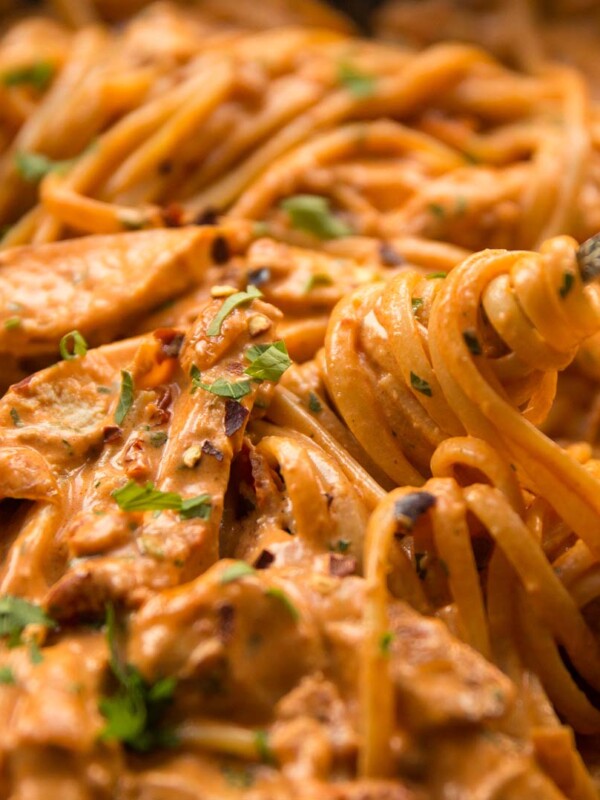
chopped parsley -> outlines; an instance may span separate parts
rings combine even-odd
[[[419,297],[420,298],[412,298],[411,302],[413,314],[416,314],[420,308],[422,308],[424,303],[423,299]]]
[[[59,348],[61,356],[64,360],[72,360],[78,357],[83,357],[87,354],[88,346],[86,341],[79,331],[73,330],[62,337],[59,344]]]
[[[465,343],[470,352],[474,355],[482,355],[482,350],[481,345],[474,331],[464,330],[462,335]]]
[[[338,67],[337,76],[339,83],[345,87],[351,94],[358,98],[368,97],[374,94],[376,85],[376,77],[360,70],[355,66],[347,62],[341,62]]]
[[[322,405],[317,395],[312,392],[309,393],[308,406],[309,410],[314,413],[319,413],[322,409]]]
[[[138,231],[144,229],[148,223],[148,220],[143,215],[135,213],[123,213],[119,215],[118,220],[125,230],[134,231]]]
[[[210,518],[212,510],[211,496],[205,493],[188,499],[182,499],[179,511],[180,517],[184,519],[190,519],[197,518],[206,520]]]
[[[179,494],[172,492],[165,492],[155,489],[152,483],[148,482],[145,486],[141,486],[131,479],[125,486],[110,493],[121,509],[125,511],[149,511],[169,509],[177,510],[181,508],[182,500]]]
[[[10,416],[15,427],[23,427],[24,425],[18,412],[13,406],[10,410]]]
[[[293,228],[307,232],[323,240],[338,238],[351,235],[353,231],[348,225],[334,215],[331,210],[329,200],[319,195],[299,194],[285,199],[280,203],[281,207],[288,215]]]
[[[153,484],[149,482],[143,487],[131,480],[121,488],[113,491],[111,495],[123,511],[133,512],[175,510],[179,512],[181,518],[186,519],[196,518],[209,519],[211,511],[211,500],[209,494],[204,494],[188,499],[184,499],[178,494],[174,492],[165,492],[155,489]]]
[[[191,393],[193,394],[199,387],[213,394],[223,397],[235,399],[239,399],[249,394],[251,390],[251,385],[249,380],[244,380],[233,382],[228,381],[220,377],[215,380],[212,384],[208,384],[202,381],[202,376],[200,371],[196,365],[192,365],[190,372],[192,383]]]
[[[21,318],[18,316],[13,316],[4,321],[4,328],[7,330],[11,330],[20,327],[21,323]]]
[[[207,336],[216,336],[220,334],[223,322],[235,308],[253,301],[254,299],[262,297],[262,293],[255,285],[248,285],[245,292],[238,292],[226,298],[222,305],[220,310],[210,323],[207,329]]]
[[[0,596],[0,637],[8,636],[9,647],[15,646],[21,643],[21,634],[27,625],[40,625],[50,628],[56,628],[56,622],[49,617],[41,607],[23,599],[9,595]]]
[[[238,580],[243,577],[250,575],[255,574],[255,569],[245,562],[243,561],[237,561],[224,569],[219,579],[219,582],[224,585]]]
[[[444,206],[438,203],[433,202],[428,205],[429,210],[432,214],[441,219],[445,217],[446,212]]]
[[[162,431],[157,431],[149,433],[149,441],[152,446],[157,448],[161,447],[165,444],[168,439],[168,435]]]
[[[245,369],[245,373],[257,380],[261,380],[278,381],[283,374],[292,364],[285,344],[283,340],[270,344],[261,344],[252,346],[246,351],[245,356],[247,360],[251,362],[250,366]]]
[[[266,590],[265,594],[269,597],[276,599],[282,605],[296,623],[300,618],[300,613],[288,596],[282,589],[275,587],[271,587]]]
[[[381,653],[386,657],[390,655],[391,651],[392,644],[394,639],[394,635],[391,631],[387,631],[381,635],[379,642],[379,648]]]
[[[28,642],[28,650],[30,662],[34,665],[37,665],[43,662],[44,658],[37,642],[33,639]]]
[[[411,371],[410,374],[410,378],[411,386],[417,391],[425,396],[432,397],[432,391],[430,386],[428,382],[417,375]]]
[[[134,389],[134,382],[131,373],[126,370],[121,370],[121,387],[118,405],[114,417],[116,424],[120,426],[124,420],[133,403]]]
[[[255,736],[255,744],[258,755],[261,761],[266,764],[275,764],[276,760],[273,752],[270,746],[268,733],[263,730],[257,730]]]
[[[351,541],[343,539],[339,539],[329,547],[334,551],[338,552],[343,554],[349,552],[351,545]]]
[[[436,279],[441,279],[446,278],[447,274],[448,273],[444,271],[441,271],[437,272],[431,273],[425,276],[427,280]]]
[[[574,273],[566,272],[563,275],[563,283],[559,289],[559,293],[560,297],[564,299],[569,293],[573,287],[575,279]]]
[[[15,685],[16,681],[14,674],[12,670],[9,666],[2,666],[0,669],[0,684],[9,685]]]
[[[118,683],[118,688],[115,694],[109,697],[102,697],[99,702],[99,710],[107,721],[101,735],[104,740],[119,740],[134,750],[141,752],[146,752],[157,746],[172,746],[176,743],[173,734],[160,727],[160,721],[165,711],[172,701],[176,686],[176,680],[167,676],[150,685],[135,667],[123,661],[117,651],[115,614],[112,606],[108,606],[106,619],[107,639],[110,651],[110,665],[112,672]]]
[[[55,70],[53,64],[47,61],[39,61],[33,64],[14,68],[3,72],[0,78],[0,82],[6,86],[11,87],[25,85],[30,85],[38,90],[43,91],[48,85],[52,79]]]
[[[51,172],[62,172],[70,168],[74,164],[74,159],[70,159],[61,161],[56,161],[42,154],[31,152],[21,152],[16,153],[14,162],[18,173],[26,182],[33,183],[37,183],[44,177]]]
[[[313,288],[320,286],[328,286],[333,284],[333,280],[331,276],[327,274],[323,273],[317,273],[310,276],[307,281],[304,288],[304,292],[306,293],[310,292]]]

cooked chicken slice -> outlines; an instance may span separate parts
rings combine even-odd
[[[218,333],[206,333],[224,307],[223,299],[209,301],[189,333],[166,328],[144,337],[90,351],[87,355],[57,365],[13,388],[0,402],[0,443],[7,443],[19,457],[20,477],[10,473],[8,461],[0,487],[2,497],[37,497],[42,486],[52,485],[54,493],[24,512],[14,524],[18,535],[0,576],[0,590],[45,601],[57,619],[102,614],[107,600],[117,600],[134,607],[155,591],[195,577],[218,558],[218,535],[232,459],[241,447],[246,424],[256,396],[268,394],[271,381],[257,382],[244,373],[248,345],[267,347],[273,340],[279,313],[252,295],[226,315]],[[251,320],[260,315],[263,330],[252,333]]]
[[[175,229],[160,229],[105,236],[92,236],[45,245],[14,248],[0,254],[0,358],[4,353],[14,359],[46,358],[57,355],[60,338],[76,328],[91,344],[99,344],[129,333],[133,323],[150,310],[180,294],[200,281],[213,261],[214,241],[238,243],[244,225],[233,228],[191,227]]]

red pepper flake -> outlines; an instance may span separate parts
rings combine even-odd
[[[171,328],[160,328],[154,331],[153,336],[161,343],[161,356],[165,358],[175,358],[179,355],[185,336],[182,332]]]
[[[185,223],[183,207],[177,203],[172,203],[160,210],[160,215],[166,227],[171,228],[175,228],[182,227]]]
[[[197,215],[193,221],[194,224],[200,226],[211,225],[215,225],[218,221],[219,216],[219,212],[215,209],[209,207],[204,210]]]
[[[332,576],[343,578],[344,577],[355,574],[357,566],[357,561],[355,557],[336,554],[332,553],[329,557],[329,571]]]
[[[267,549],[263,549],[254,563],[254,568],[259,570],[268,568],[275,560],[275,556],[272,552]]]
[[[216,606],[218,630],[218,637],[223,644],[230,642],[233,637],[235,620],[235,607],[229,603],[221,603]]]
[[[34,375],[30,375],[25,378],[17,383],[10,386],[11,390],[23,395],[29,395],[29,385]]]
[[[105,426],[103,430],[103,440],[105,444],[121,441],[123,433],[123,429],[118,426]]]
[[[172,391],[170,386],[161,386],[156,388],[157,398],[148,408],[150,421],[158,425],[166,424],[170,419],[171,414],[169,408],[173,398]]]
[[[212,244],[211,253],[212,258],[215,263],[221,265],[227,263],[230,258],[230,248],[227,240],[224,236],[218,235],[214,240]]]
[[[203,444],[201,449],[204,454],[212,456],[216,458],[216,460],[220,462],[223,461],[224,456],[222,451],[215,447],[210,441],[206,440]]]
[[[379,247],[379,257],[383,265],[391,267],[396,266],[401,266],[406,263],[405,259],[394,247],[390,242],[381,241]]]
[[[250,413],[242,404],[235,400],[227,398],[225,406],[225,432],[228,437],[232,436],[241,429]]]

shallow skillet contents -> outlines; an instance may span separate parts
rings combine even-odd
[[[508,68],[474,46],[443,43],[423,50],[354,36],[350,21],[310,0],[184,4],[62,0],[32,15],[14,7],[0,39],[0,571],[0,800],[419,800],[598,800],[600,783],[600,467],[597,448],[600,426],[600,118],[579,71],[543,60]],[[379,15],[408,31],[403,3],[392,2]]]

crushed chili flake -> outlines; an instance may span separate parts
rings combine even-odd
[[[26,377],[17,383],[10,386],[11,390],[16,392],[19,394],[29,394],[29,385],[34,375],[31,375]]]
[[[430,509],[436,502],[436,497],[431,493],[424,491],[412,492],[405,495],[399,500],[395,502],[394,506],[396,519],[404,530],[411,530],[419,517]]]
[[[227,239],[223,236],[218,235],[214,240],[211,249],[211,254],[213,261],[217,264],[225,264],[230,258],[230,248]]]
[[[185,223],[184,209],[179,203],[172,203],[160,210],[160,215],[166,227],[171,228],[175,228],[182,227]]]
[[[218,630],[218,636],[222,643],[228,643],[232,639],[234,631],[235,615],[235,607],[229,603],[221,603],[216,607]]]
[[[104,443],[112,443],[120,441],[122,439],[123,431],[121,427],[117,426],[105,426],[103,430],[103,439]]]
[[[232,436],[241,429],[250,413],[242,404],[235,400],[227,399],[225,406],[225,432],[228,437]]]
[[[213,225],[217,223],[219,216],[219,212],[215,209],[209,207],[202,211],[194,218],[193,223],[200,226],[207,225]]]
[[[394,247],[391,243],[382,241],[379,246],[379,256],[382,263],[386,266],[400,266],[406,263],[405,259]]]
[[[222,451],[215,447],[210,441],[206,440],[202,446],[202,451],[204,454],[212,456],[216,458],[216,460],[220,462],[223,461],[224,456]]]
[[[332,576],[339,577],[345,577],[356,573],[357,566],[357,559],[353,556],[339,555],[332,552],[329,556],[329,571]]]
[[[257,558],[254,563],[254,568],[259,570],[268,568],[275,560],[275,556],[272,552],[267,549],[263,549]]]
[[[185,336],[182,332],[171,328],[158,328],[153,334],[155,338],[161,343],[161,355],[165,358],[175,358],[179,355]]]

